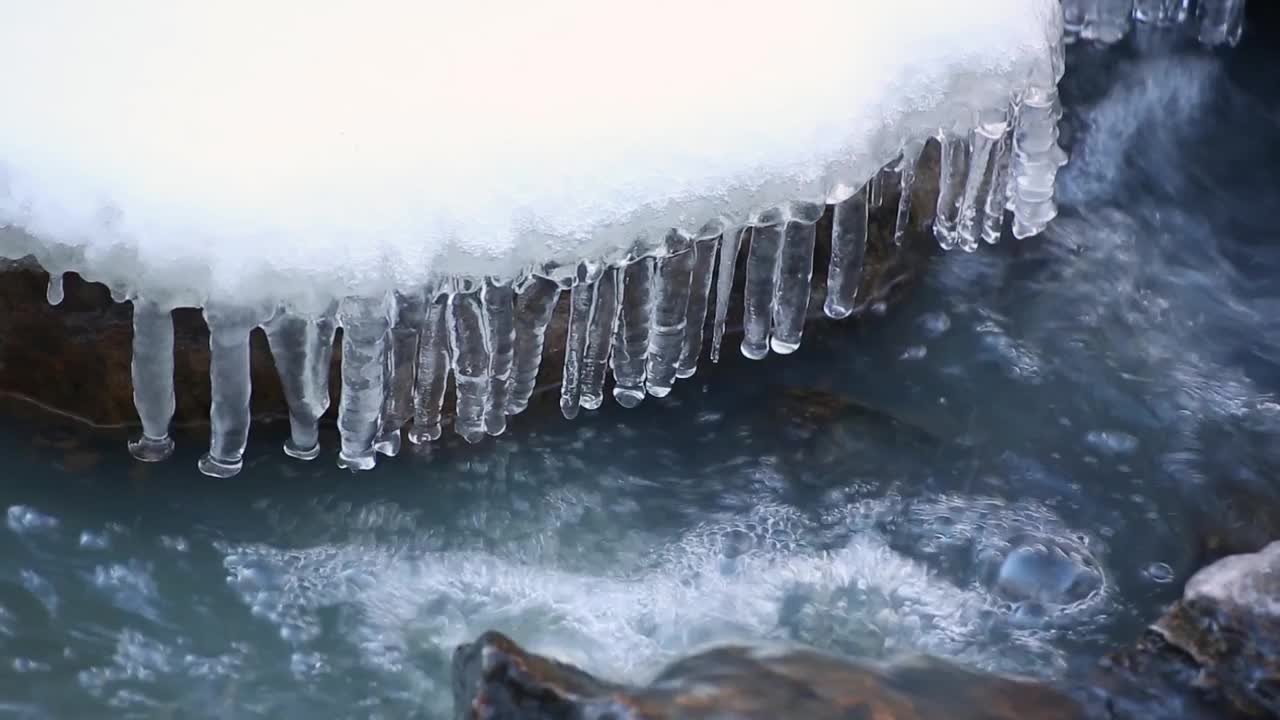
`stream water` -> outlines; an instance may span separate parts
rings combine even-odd
[[[1059,679],[1131,639],[1221,542],[1219,526],[1245,533],[1279,501],[1272,476],[1280,465],[1280,250],[1274,226],[1280,210],[1280,56],[1253,39],[1231,53],[1212,54],[1145,37],[1108,51],[1074,47],[1065,92],[1073,160],[1061,177],[1062,215],[1043,237],[937,258],[920,287],[881,316],[812,333],[796,355],[753,363],[736,355],[634,411],[607,405],[572,422],[533,413],[518,418],[502,438],[473,447],[452,440],[354,477],[324,461],[302,465],[275,451],[284,429],[255,425],[249,464],[235,480],[212,482],[193,470],[204,438],[181,438],[178,458],[159,467],[133,464],[118,440],[12,423],[0,433],[6,527],[0,529],[0,715],[22,718],[117,717],[445,717],[450,711],[448,659],[453,647],[490,628],[610,678],[643,680],[666,660],[713,641],[789,638],[864,657],[918,650],[1001,671]]]

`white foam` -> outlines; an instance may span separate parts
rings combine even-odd
[[[1052,83],[1052,49],[1062,30],[1057,0],[984,0],[980,2],[803,0],[791,4],[661,0],[627,4],[566,0],[526,5],[479,0],[466,3],[337,0],[328,3],[125,0],[108,4],[1,1],[0,54],[0,228],[0,255],[36,253],[42,262],[142,294],[184,302],[358,292],[422,285],[432,273],[510,276],[536,264],[606,258],[630,245],[639,233],[698,226],[721,215],[739,219],[782,201],[824,199],[843,185],[856,187],[897,152],[902,142],[956,124],[972,127],[976,110],[999,109],[1037,73]]]

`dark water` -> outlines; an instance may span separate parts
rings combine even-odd
[[[1280,249],[1274,228],[1280,200],[1280,58],[1248,44],[1229,55],[1155,48],[1073,52],[1067,125],[1075,156],[1062,178],[1063,215],[1043,237],[938,259],[923,286],[882,318],[809,336],[797,355],[755,363],[736,357],[630,412],[611,405],[573,421],[516,419],[506,436],[473,449],[454,441],[359,476],[287,460],[273,448],[284,433],[257,428],[244,474],[215,483],[194,472],[201,439],[188,437],[175,461],[155,468],[130,464],[121,443],[17,426],[0,433],[7,529],[0,529],[0,715],[22,717],[442,717],[450,711],[446,658],[454,645],[490,628],[614,678],[642,679],[668,658],[711,641],[794,638],[841,652],[875,656],[920,650],[996,670],[1059,678],[1133,637],[1203,560],[1213,527],[1277,506],[1274,473],[1280,465]]]

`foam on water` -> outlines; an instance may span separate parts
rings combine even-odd
[[[694,229],[721,216],[740,218],[788,201],[818,201],[851,193],[910,141],[975,124],[978,110],[1001,110],[1029,84],[1052,88],[1061,15],[1055,0],[991,0],[953,4],[908,0],[890,5],[808,0],[781,11],[772,3],[654,2],[632,6],[565,0],[525,7],[499,3],[334,2],[322,10],[289,1],[206,3],[135,0],[100,7],[56,0],[17,12],[0,30],[0,94],[8,99],[0,124],[0,228],[0,252],[11,257],[34,251],[51,270],[69,269],[157,300],[202,304],[210,297],[246,303],[270,291],[272,301],[422,287],[433,274],[512,276],[537,264],[614,257],[648,234],[656,251],[667,228]]]

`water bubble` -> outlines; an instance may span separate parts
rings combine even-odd
[[[1143,575],[1153,582],[1164,584],[1172,582],[1175,576],[1173,569],[1168,564],[1161,562],[1150,563],[1144,570]]]
[[[899,359],[902,360],[916,360],[923,359],[927,354],[927,348],[922,345],[916,345],[907,348],[900,354]]]
[[[1003,597],[1016,602],[1033,601],[1041,603],[1065,605],[1083,600],[1101,588],[1102,582],[1101,574],[1094,563],[1077,552],[1050,538],[1038,538],[1026,541],[1008,554],[999,568],[995,582],[995,591]]]
[[[942,312],[932,312],[923,314],[918,318],[918,322],[924,330],[927,337],[934,338],[944,333],[951,327],[951,321],[948,315]]]

